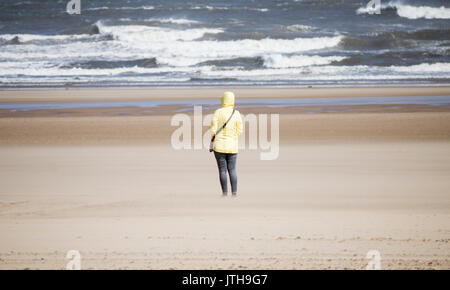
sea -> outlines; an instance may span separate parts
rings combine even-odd
[[[450,0],[388,0],[371,1],[376,4],[368,6],[369,0],[235,0],[219,1],[167,0],[79,0],[80,6],[79,14],[66,11],[69,0],[0,0],[0,88],[34,87],[296,87],[388,86],[409,85],[433,86],[450,84]]]

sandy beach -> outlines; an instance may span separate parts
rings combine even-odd
[[[169,123],[178,106],[164,106],[149,112],[145,109],[132,107],[60,109],[21,111],[0,109],[0,269],[66,269],[68,250],[80,251],[82,269],[365,269],[369,261],[365,256],[370,249],[380,251],[382,269],[450,269],[450,108],[446,106],[406,105],[359,105],[355,106],[309,106],[241,108],[241,114],[264,112],[280,114],[280,151],[277,160],[261,161],[258,150],[241,150],[238,159],[239,194],[237,198],[221,198],[215,158],[206,150],[174,150],[171,145],[171,135],[175,128]],[[96,89],[42,90],[0,90],[0,103],[80,102],[126,100],[192,100],[215,99],[224,89]],[[395,87],[387,88],[235,89],[237,99],[437,96],[450,96],[450,87]]]

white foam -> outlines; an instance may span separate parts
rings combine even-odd
[[[209,11],[216,10],[229,10],[229,8],[227,7],[215,7],[207,5],[203,6],[195,6],[190,9],[195,10],[211,10]]]
[[[248,7],[245,9],[252,11],[264,12],[268,12],[270,10],[267,8],[248,8]]]
[[[153,10],[156,8],[153,6],[149,6],[131,7],[109,7],[104,6],[100,7],[96,7],[84,9],[89,11],[102,10]]]
[[[334,61],[340,61],[346,58],[345,57],[335,56],[324,57],[318,56],[296,55],[290,56],[286,56],[279,54],[273,54],[271,55],[263,56],[264,61],[264,65],[269,68],[289,68],[310,66],[317,65],[324,65],[329,64]]]
[[[318,66],[291,68],[271,69],[245,70],[233,69],[235,70],[219,71],[215,70],[209,67],[201,68],[201,75],[211,78],[228,77],[238,78],[240,80],[257,80],[262,81],[285,80],[295,81],[302,80],[378,80],[389,79],[393,80],[398,79],[422,79],[439,78],[450,79],[450,63],[437,63],[435,64],[423,64],[411,66],[404,66],[398,67],[394,66],[388,67],[352,66]]]
[[[14,66],[4,67],[0,67],[0,76],[16,76],[20,75],[33,76],[115,76],[123,74],[155,74],[163,72],[181,73],[192,72],[192,68],[184,67],[186,68],[157,68],[129,67],[124,68],[102,69],[67,68],[53,67],[46,67],[42,64],[39,66],[29,67],[25,68],[21,66],[13,67]]]
[[[138,45],[143,44],[147,46],[147,47],[156,43],[164,43],[176,41],[191,41],[201,37],[208,33],[214,34],[224,32],[220,29],[213,29],[205,28],[181,30],[177,30],[165,28],[136,25],[110,26],[106,26],[99,22],[97,23],[100,33],[113,35],[118,40]]]
[[[107,75],[97,76],[79,76],[75,81],[72,76],[53,76],[50,78],[46,76],[19,76],[12,78],[0,76],[0,88],[1,84],[18,85],[24,85],[29,84],[35,86],[50,84],[58,85],[75,82],[80,83],[101,83],[112,82],[117,85],[126,83],[131,84],[147,84],[152,83],[159,85],[166,83],[168,85],[178,82],[186,82],[190,80],[190,78],[180,77],[173,78],[165,76],[152,76],[151,80],[148,76],[141,76],[137,75],[132,77],[132,80],[128,75],[111,76]]]
[[[79,40],[88,37],[92,36],[87,34],[67,35],[47,35],[25,34],[2,34],[1,36],[0,34],[0,39],[8,41],[12,39],[17,36],[20,42],[25,42],[39,40],[39,41],[46,40]]]
[[[445,72],[447,73],[447,77],[450,77],[450,63],[437,63],[431,64],[427,63],[423,63],[423,64],[414,65],[410,66],[392,66],[390,67],[393,71],[401,73],[441,73]]]
[[[384,9],[391,7],[396,9],[398,15],[405,18],[412,19],[418,19],[422,18],[429,19],[450,19],[450,9],[443,6],[439,7],[419,6],[406,5],[398,1],[392,1],[386,4],[382,4],[381,8]],[[370,14],[374,13],[376,9],[372,7],[363,6],[356,10],[356,14]]]
[[[286,27],[286,30],[294,32],[303,31],[309,31],[316,30],[316,28],[311,26],[298,24],[294,24]]]
[[[274,54],[297,53],[304,51],[313,50],[336,46],[342,38],[341,36],[331,37],[284,39],[270,39],[254,40],[248,39],[232,41],[202,41],[196,40],[207,33],[221,33],[221,29],[194,29],[178,30],[137,25],[131,26],[106,26],[98,23],[100,33],[113,35],[114,40],[110,41],[102,40],[101,35],[90,36],[96,41],[84,41],[42,45],[31,44],[15,46],[4,46],[0,52],[0,58],[12,61],[34,61],[41,60],[46,61],[50,64],[63,64],[93,60],[127,60],[156,57],[158,65],[165,65],[174,67],[184,67],[194,65],[209,60],[220,60],[241,57],[251,57],[266,56]],[[40,36],[32,36],[33,40]]]
[[[103,7],[98,7],[88,8],[84,10],[91,11],[102,10],[106,10],[111,9],[105,6],[101,6]]]
[[[397,14],[402,17],[410,19],[417,19],[421,18],[430,19],[450,19],[450,9],[443,6],[439,7],[440,8],[435,7],[421,6],[418,7],[414,6],[397,4],[393,4],[397,9]]]
[[[322,38],[298,38],[290,40],[280,39],[272,39],[268,38],[260,40],[252,40],[248,39],[232,41],[208,41],[180,42],[175,45],[167,47],[165,53],[159,54],[158,58],[161,62],[169,65],[178,66],[192,65],[201,61],[209,60],[226,59],[242,57],[253,57],[262,56],[270,54],[293,53],[304,51],[313,50],[336,46],[342,37],[324,37]]]
[[[181,18],[180,19],[176,18],[156,18],[154,19],[149,19],[146,21],[157,21],[163,23],[183,24],[195,24],[200,23],[199,21],[187,19]]]
[[[185,82],[194,77],[209,79],[232,78],[253,83],[259,82],[263,83],[277,81],[366,81],[403,80],[425,80],[435,78],[449,79],[450,74],[450,63],[437,63],[435,64],[422,64],[411,66],[394,67],[344,66],[318,66],[295,68],[244,70],[237,69],[220,71],[211,66],[178,68],[138,68],[140,67],[109,69],[78,69],[42,68],[14,69],[0,67],[0,82],[7,84],[34,83],[51,83],[60,84],[66,82],[99,82],[108,81],[121,82],[150,83],[155,82],[160,83],[164,82],[168,83]],[[165,75],[154,75],[150,76],[147,74],[167,72]],[[135,75],[144,73],[148,75]],[[76,75],[77,79],[73,80]]]
[[[179,30],[157,27],[141,26],[137,25],[133,26],[106,26],[99,23],[98,25],[101,33],[105,33],[113,35],[121,51],[127,51],[132,52],[136,55],[141,53],[157,57],[159,63],[174,66],[184,66],[193,65],[200,62],[208,60],[225,59],[241,57],[253,57],[271,54],[295,53],[303,51],[322,49],[336,46],[341,40],[342,36],[328,37],[285,39],[273,39],[267,38],[259,40],[246,39],[231,41],[212,41],[208,40],[202,41],[198,40],[207,33],[210,34],[216,34],[224,31],[220,29],[204,28]]]
[[[268,8],[264,8],[244,7],[234,7],[232,6],[228,7],[222,6],[218,6],[214,7],[209,5],[204,5],[202,6],[195,6],[190,8],[190,9],[195,10],[207,10],[211,11],[216,10],[244,10],[253,11],[264,12],[268,12],[269,10]]]

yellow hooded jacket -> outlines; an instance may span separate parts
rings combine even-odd
[[[214,151],[224,153],[238,153],[238,138],[242,132],[242,121],[240,113],[236,110],[233,116],[227,124],[225,128],[215,137],[214,146]],[[210,127],[211,136],[215,136],[216,133],[229,118],[233,111],[235,98],[233,92],[225,92],[221,98],[222,108],[216,110],[213,117]]]

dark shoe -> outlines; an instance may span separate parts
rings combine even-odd
[[[222,197],[227,197],[227,193],[222,193]]]
[[[232,197],[237,197],[237,193],[235,191],[233,194],[232,192]]]

